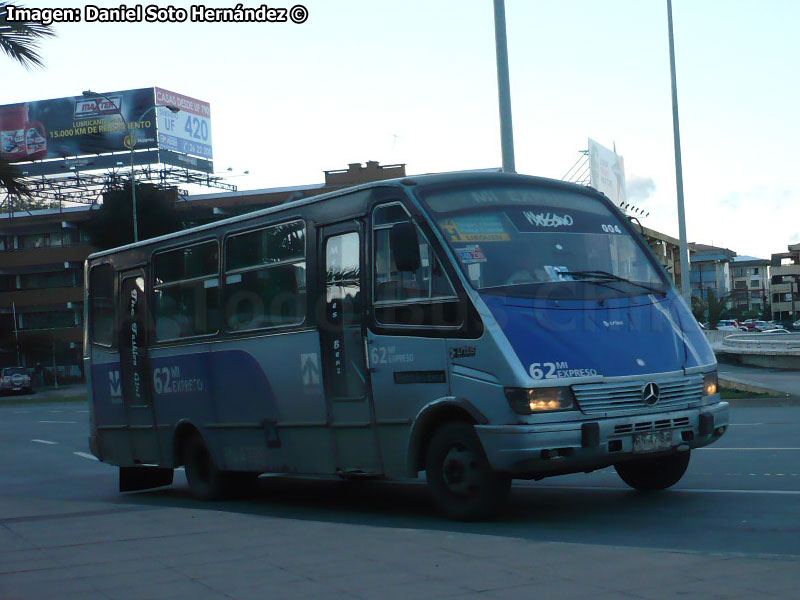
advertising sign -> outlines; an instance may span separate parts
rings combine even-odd
[[[154,104],[154,88],[146,88],[105,94],[91,97],[78,96],[0,106],[0,156],[12,163],[37,160],[72,157],[90,154],[100,154],[129,149],[131,144],[131,134],[135,135],[136,148],[156,148],[156,123],[152,111],[147,112]],[[50,173],[64,173],[62,161],[56,161],[49,167],[39,167]]]
[[[13,163],[17,163],[24,176],[64,174],[72,170],[92,170],[130,166],[131,158],[108,154],[135,149],[134,163],[138,165],[163,163],[206,172],[213,172],[209,103],[159,88],[144,88],[133,90],[111,92],[89,96],[77,96],[7,105],[0,105],[0,157]],[[173,106],[179,109],[175,114],[165,106]]]
[[[168,105],[177,107],[181,111],[174,113],[165,108],[158,108],[158,146],[162,149],[209,159],[212,159],[210,108],[210,104],[193,98],[155,87],[155,100],[157,105]]]
[[[626,194],[623,158],[611,150],[599,144],[590,138],[588,142],[590,165],[590,183],[592,187],[606,195],[609,199],[617,205],[626,201]]]

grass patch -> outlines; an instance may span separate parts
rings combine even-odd
[[[767,398],[788,397],[786,394],[774,393],[771,394],[737,390],[725,388],[721,388],[720,392],[722,400],[733,399]]]

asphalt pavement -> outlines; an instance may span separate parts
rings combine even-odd
[[[465,524],[442,520],[432,509],[424,483],[262,477],[257,492],[250,498],[205,504],[192,498],[180,470],[173,486],[149,492],[118,494],[116,469],[93,459],[86,446],[88,412],[84,402],[0,405],[0,451],[6,459],[0,464],[0,598],[193,598],[528,598],[532,597],[667,598],[706,596],[713,598],[793,597],[800,579],[800,406],[734,409],[730,430],[716,445],[694,452],[688,474],[673,490],[647,496],[628,489],[611,470],[515,484],[508,508],[493,522]]]

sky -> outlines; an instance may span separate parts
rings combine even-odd
[[[302,0],[309,12],[306,23],[65,23],[54,25],[57,37],[42,44],[45,69],[29,71],[0,56],[0,104],[79,95],[85,88],[103,92],[157,86],[211,103],[215,170],[242,190],[323,182],[323,170],[342,169],[355,162],[405,163],[409,174],[500,167],[501,159],[492,0]],[[800,132],[797,103],[800,94],[800,42],[795,30],[800,18],[800,3],[793,0],[673,0],[673,13],[686,216],[689,241],[728,247],[739,254],[766,257],[800,241],[800,195],[796,151]],[[676,237],[678,232],[666,0],[505,0],[516,164],[519,173],[562,179],[591,138],[624,156],[629,200],[649,215],[642,224]],[[85,7],[82,2],[21,0],[24,7]],[[144,3],[188,8],[193,2],[153,0]],[[205,2],[207,7],[235,7],[234,0]],[[291,8],[294,0],[279,0],[269,6]],[[118,7],[122,3],[96,0],[97,7]],[[243,0],[244,6],[257,7],[261,2]]]

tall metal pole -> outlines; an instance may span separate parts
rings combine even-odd
[[[682,170],[678,110],[673,28],[672,9],[672,0],[667,0],[669,43],[672,97],[674,142],[676,177],[679,229],[681,277],[681,292],[685,301],[691,306],[690,270],[685,217]]]
[[[513,133],[511,110],[509,74],[504,0],[494,0],[494,10],[495,26],[497,73],[501,135],[502,163],[504,172],[516,173],[515,168]]]
[[[12,301],[12,308],[14,325],[15,339],[16,348],[17,366],[21,365],[20,359],[18,334],[17,319],[15,307],[15,301]]]

